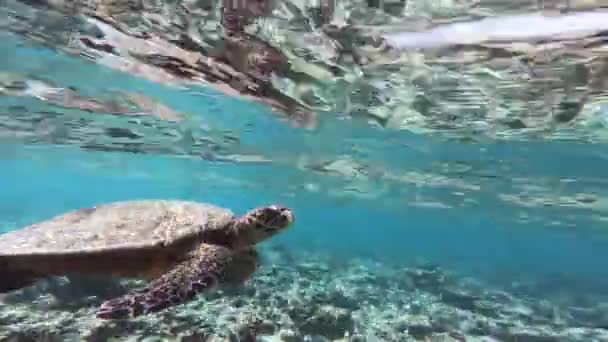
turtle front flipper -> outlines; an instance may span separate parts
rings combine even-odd
[[[40,279],[36,274],[26,271],[13,271],[0,268],[0,293],[5,293],[21,289],[29,286],[33,284]]]
[[[185,303],[191,300],[198,294],[223,283],[237,283],[246,280],[255,270],[258,264],[256,251],[252,249],[234,251],[226,247],[215,245],[203,244],[192,253],[187,260],[177,265],[167,273],[152,282],[144,288],[104,302],[97,311],[97,317],[103,319],[127,319],[160,311],[170,307]]]

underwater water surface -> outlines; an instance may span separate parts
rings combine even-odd
[[[260,244],[261,265],[249,282],[209,292],[188,303],[130,321],[112,322],[94,318],[99,303],[143,285],[142,280],[102,280],[73,277],[48,278],[17,292],[0,295],[0,341],[216,341],[608,341],[608,155],[605,142],[590,143],[574,139],[548,140],[451,139],[440,134],[380,129],[363,120],[344,120],[338,115],[322,113],[314,130],[298,128],[263,106],[200,86],[181,89],[146,80],[61,52],[9,32],[0,32],[0,120],[0,232],[6,233],[72,210],[118,201],[168,199],[207,202],[228,208],[240,215],[255,207],[276,203],[291,207],[297,220],[289,230]],[[134,116],[79,109],[62,101],[50,101],[52,89],[77,89],[81,97],[116,99],[126,94],[142,94],[183,119],[171,121],[149,115]]]

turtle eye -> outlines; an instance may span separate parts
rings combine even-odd
[[[268,220],[268,216],[264,213],[263,213],[259,215],[258,218],[260,221],[265,222]]]

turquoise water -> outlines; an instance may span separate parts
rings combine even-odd
[[[587,336],[587,341],[601,341],[608,326],[608,233],[606,226],[608,219],[608,157],[605,144],[570,141],[494,141],[464,142],[434,134],[376,129],[362,120],[343,121],[328,112],[319,117],[319,126],[314,131],[295,128],[264,107],[201,87],[196,94],[153,83],[57,52],[10,34],[0,34],[2,71],[43,79],[96,97],[109,96],[111,90],[144,93],[176,111],[190,114],[183,123],[157,123],[145,132],[142,145],[158,146],[144,153],[106,152],[86,147],[101,137],[98,128],[137,126],[138,120],[61,108],[31,97],[1,96],[0,106],[4,120],[0,137],[0,232],[8,232],[71,210],[109,202],[139,199],[181,199],[215,203],[241,214],[254,207],[278,202],[293,209],[297,219],[293,228],[260,246],[264,261],[259,271],[267,278],[269,269],[287,262],[301,273],[277,292],[303,288],[297,277],[305,277],[304,264],[326,262],[330,270],[320,285],[310,285],[325,294],[336,280],[344,287],[357,286],[362,274],[343,275],[354,264],[367,265],[370,278],[386,266],[386,279],[364,285],[391,294],[405,268],[437,266],[464,279],[472,279],[488,289],[500,289],[530,301],[546,300],[565,311],[576,306],[595,313],[586,317],[564,312],[568,327],[593,327],[595,332]],[[24,299],[0,304],[0,331],[29,325],[39,334],[57,334],[67,340],[78,340],[72,328],[61,329],[32,323],[41,317],[51,317],[61,311],[76,312],[75,321],[89,319],[95,304],[85,303],[68,309],[39,307]],[[361,327],[397,324],[405,303],[427,299],[424,288],[403,292],[413,298],[389,294],[382,304],[357,303],[359,311],[394,308],[397,314],[379,314],[357,323],[360,335],[372,336],[373,329]],[[54,113],[50,120],[19,126],[9,120],[25,113]],[[531,335],[499,334],[484,330],[473,336],[490,336],[501,341],[539,341]],[[128,340],[130,332],[141,327],[134,325],[129,329],[112,328],[120,340]],[[375,340],[407,341],[405,335],[388,336],[376,331]],[[173,142],[155,140],[162,130],[173,131]],[[256,280],[257,286],[279,286],[279,277],[268,281]],[[204,301],[195,308],[197,317],[206,315]],[[193,135],[203,136],[205,144],[192,144]],[[197,330],[197,323],[187,322],[182,330]],[[586,340],[562,336],[547,341]],[[275,332],[286,329],[276,317]],[[161,314],[163,322],[169,324],[173,316]],[[463,327],[447,332],[469,334]],[[546,334],[555,326],[541,323]],[[332,333],[312,331],[329,339]],[[142,328],[143,336],[157,334]],[[27,319],[27,309],[37,314]],[[223,303],[221,297],[209,299]]]
[[[492,193],[479,193],[480,204],[467,208],[423,208],[406,205],[408,191],[412,197],[422,194],[430,201],[444,202],[447,194],[440,189],[398,189],[367,200],[350,197],[332,198],[325,194],[307,192],[304,184],[318,182],[339,189],[344,186],[329,179],[275,166],[259,166],[219,165],[202,161],[156,156],[143,156],[115,153],[84,152],[72,147],[28,146],[5,144],[3,148],[3,191],[1,195],[3,224],[5,231],[46,219],[72,209],[108,202],[135,199],[182,199],[215,203],[241,214],[256,206],[272,203],[283,203],[294,209],[298,216],[295,228],[268,243],[283,243],[292,248],[337,255],[341,257],[370,257],[385,261],[409,263],[419,258],[477,275],[496,276],[501,273],[511,273],[513,278],[542,276],[553,272],[562,273],[590,284],[597,282],[601,284],[608,280],[608,273],[602,265],[608,254],[608,240],[600,222],[592,222],[586,209],[539,208],[528,211],[535,216],[535,222],[523,224],[513,218],[518,209],[498,202]],[[550,223],[567,220],[563,227]]]

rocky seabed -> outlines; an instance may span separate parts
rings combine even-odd
[[[242,286],[222,289],[207,293],[194,302],[173,308],[158,314],[127,321],[105,321],[96,319],[93,312],[103,299],[117,295],[141,283],[134,281],[113,282],[72,277],[42,281],[32,287],[0,296],[0,341],[20,342],[31,341],[213,341],[322,342],[326,341],[373,342],[379,341],[478,342],[504,341],[513,342],[580,342],[608,341],[608,299],[587,300],[584,306],[566,298],[558,302],[521,295],[516,296],[504,290],[492,289],[475,280],[455,275],[435,266],[409,267],[394,267],[363,260],[341,262],[316,256],[309,256],[294,263],[270,262],[262,266],[251,280]],[[275,255],[277,260],[287,260],[285,256]]]

